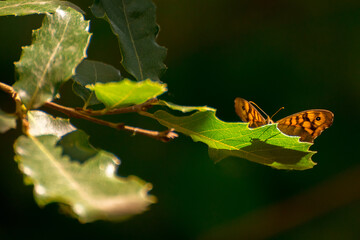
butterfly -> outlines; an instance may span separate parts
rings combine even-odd
[[[322,109],[312,109],[299,112],[279,120],[274,123],[276,123],[279,130],[287,135],[300,137],[300,141],[305,142],[313,142],[315,138],[319,136],[323,131],[331,126],[333,122],[334,115],[331,111]],[[268,124],[273,124],[274,122],[269,116],[265,119],[260,113],[252,104],[252,103],[242,98],[235,98],[235,110],[237,114],[243,122],[249,122],[249,127],[252,128],[259,127]]]

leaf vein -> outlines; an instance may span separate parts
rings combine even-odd
[[[56,46],[53,51],[53,52],[49,58],[47,63],[43,71],[39,81],[37,82],[36,87],[32,96],[30,102],[29,106],[32,106],[39,91],[41,87],[45,80],[46,73],[47,73],[50,67],[50,65],[58,52],[60,48],[61,43],[64,41],[65,35],[66,32],[69,24],[69,20],[68,18],[60,39],[59,40]]]
[[[125,0],[122,0],[123,10],[125,18],[126,23],[128,30],[131,42],[133,46],[133,47],[137,62],[138,62],[139,71],[141,79],[136,79],[139,80],[143,80],[144,77],[143,76],[142,68],[140,58],[138,54],[135,42],[130,28],[130,25],[126,11],[126,7],[124,1]]]

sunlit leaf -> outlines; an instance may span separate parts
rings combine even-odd
[[[99,150],[96,155],[92,157],[82,164],[76,161],[71,161],[68,155],[62,155],[62,148],[56,145],[58,140],[57,136],[49,135],[36,137],[32,136],[27,137],[21,136],[15,143],[16,158],[20,168],[26,176],[26,183],[34,185],[34,192],[37,203],[42,206],[52,202],[62,203],[61,206],[70,209],[73,216],[82,222],[90,222],[98,220],[120,220],[135,214],[145,211],[149,204],[154,203],[154,198],[146,194],[151,189],[151,185],[133,176],[126,178],[116,176],[116,171],[120,162],[115,156],[107,152]]]
[[[84,108],[91,105],[100,104],[101,102],[95,96],[94,92],[85,87],[86,85],[98,83],[115,82],[122,80],[122,78],[119,70],[110,65],[101,62],[88,60],[85,60],[81,63],[80,63],[76,69],[76,74],[73,78],[75,82],[74,81],[73,88],[74,92],[83,99],[85,103]]]
[[[28,115],[29,125],[29,133],[34,136],[49,135],[54,135],[60,138],[64,135],[77,129],[71,125],[68,119],[57,118],[53,118],[52,116],[41,111],[33,110],[34,111],[29,111]]]
[[[0,110],[0,133],[3,133],[7,131],[12,128],[15,128],[16,126],[16,117],[13,115],[8,114]]]
[[[65,119],[55,118],[41,111],[30,111],[28,115],[29,123],[29,136],[21,136],[16,142],[14,147],[20,168],[25,175],[25,183],[34,185],[35,199],[40,206],[53,202],[59,203],[64,209],[82,222],[89,222],[97,220],[120,220],[135,214],[143,212],[155,199],[147,193],[151,188],[151,184],[144,182],[138,178],[133,176],[125,178],[116,176],[117,169],[121,161],[110,153],[97,149],[90,145],[87,135],[82,131],[77,130]]]
[[[87,87],[95,92],[96,96],[101,102],[103,102],[108,109],[124,106],[132,105],[136,104],[140,104],[150,99],[158,96],[167,91],[166,84],[162,84],[158,82],[151,81],[150,79],[138,82],[127,80],[129,79],[125,79],[119,82],[107,83],[98,83]]]
[[[198,107],[200,106],[183,106],[179,105],[169,102],[161,100],[160,100],[158,104],[159,105],[165,106],[173,110],[181,111],[181,112],[185,113],[193,111],[216,111],[215,109],[210,107],[204,106]]]
[[[63,1],[49,0],[31,0],[33,1],[25,0],[7,0],[5,1],[0,1],[0,16],[13,15],[17,16],[33,14],[39,14],[44,13],[55,12],[59,6],[64,6],[64,7],[68,6],[73,8],[77,10],[82,13],[82,11],[79,7],[74,4],[70,2]]]
[[[149,78],[155,80],[159,80],[162,73],[167,69],[163,62],[166,56],[166,48],[159,46],[155,40],[159,30],[159,28],[155,21],[155,5],[149,0],[120,0],[116,1],[110,0],[96,0],[91,8],[94,15],[100,18],[105,18],[111,25],[113,32],[118,37],[119,45],[123,59],[122,64],[126,70],[138,80],[143,80]]]
[[[258,128],[250,129],[247,123],[231,123],[222,121],[217,118],[214,111],[200,111],[188,116],[177,117],[165,111],[159,110],[153,114],[145,112],[143,114],[157,120],[163,125],[169,128],[175,128],[175,130],[189,136],[195,141],[203,142],[209,146],[209,152],[215,161],[219,161],[229,156],[235,156],[280,169],[294,169],[299,170],[311,168],[316,164],[311,160],[311,156],[316,152],[309,151],[309,147],[313,144],[298,141],[299,137],[292,137],[285,135],[277,129],[276,124],[262,126]]]
[[[44,102],[52,99],[57,92],[59,86],[73,75],[76,67],[86,55],[85,53],[90,37],[88,30],[89,24],[80,13],[70,8],[64,9],[58,8],[55,13],[46,15],[42,27],[33,33],[33,42],[31,46],[24,47],[20,61],[16,63],[16,69],[19,75],[19,80],[15,83],[14,88],[19,94],[23,102],[29,109],[41,106]]]

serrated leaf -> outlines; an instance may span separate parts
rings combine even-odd
[[[33,33],[33,41],[32,46],[24,47],[20,61],[14,64],[19,75],[19,80],[15,83],[14,88],[17,92],[28,109],[36,108],[42,105],[46,101],[51,100],[57,92],[59,86],[73,75],[76,67],[86,55],[85,53],[90,37],[88,30],[89,24],[80,13],[70,8],[64,9],[58,8],[54,14],[47,14],[44,20],[42,27]]]
[[[8,114],[0,110],[0,133],[4,133],[5,132],[12,128],[16,128],[16,117],[13,115]]]
[[[82,13],[84,12],[78,7],[74,4],[70,2],[63,1],[49,0],[31,0],[33,1],[25,0],[9,0],[5,1],[0,1],[0,16],[13,15],[17,16],[35,14],[40,14],[44,13],[55,12],[59,6],[64,6],[64,7],[68,6],[73,8]]]
[[[52,116],[41,111],[34,110],[28,112],[29,128],[29,133],[33,136],[50,135],[54,135],[60,138],[68,133],[73,131],[77,129],[71,125],[68,119],[56,118],[52,117]]]
[[[114,175],[119,161],[112,155],[103,151],[99,151],[97,155],[83,164],[72,162],[65,156],[61,156],[61,147],[55,147],[57,136],[42,136],[37,138],[33,137],[27,138],[22,136],[16,143],[17,158],[21,165],[20,167],[33,183],[35,188],[35,194],[38,204],[42,206],[51,202],[60,202],[71,206],[73,212],[81,222],[89,222],[97,220],[117,220],[144,211],[148,205],[152,202],[150,197],[145,194],[151,187],[134,177],[128,178],[119,178]]]
[[[136,177],[120,178],[115,175],[120,161],[112,154],[95,148],[89,144],[88,137],[84,132],[75,130],[68,120],[53,117],[40,111],[30,111],[28,115],[29,123],[29,133],[37,135],[21,136],[15,144],[16,159],[19,164],[19,168],[26,174],[25,183],[34,185],[34,192],[37,203],[42,206],[52,202],[57,202],[75,217],[82,222],[89,222],[99,220],[119,220],[146,210],[147,206],[154,202],[154,197],[147,195],[152,185],[144,182]]]
[[[162,84],[158,82],[155,82],[149,79],[142,81],[138,82],[132,81],[128,79],[125,79],[119,82],[107,83],[98,83],[93,86],[91,85],[87,87],[95,92],[96,96],[100,101],[104,103],[107,109],[115,108],[125,106],[131,105],[140,104],[150,99],[158,96],[167,91],[166,84]]]
[[[161,75],[165,72],[166,68],[165,64],[163,62],[166,56],[166,48],[159,46],[155,40],[159,30],[159,28],[155,21],[155,6],[151,0],[120,0],[116,1],[110,0],[96,0],[91,8],[94,15],[99,18],[105,18],[111,25],[113,32],[118,37],[119,45],[122,55],[122,64],[126,70],[138,80],[143,80],[147,78],[155,80],[159,80]]]
[[[99,83],[116,82],[122,80],[121,74],[119,70],[110,65],[101,62],[88,60],[85,60],[81,63],[80,63],[76,69],[76,73],[74,77],[73,76],[74,81],[73,88],[74,92],[83,99],[85,103],[84,108],[91,105],[99,104],[101,103],[96,97],[93,91],[91,91],[84,86],[91,84]]]
[[[153,118],[163,125],[169,128],[173,128],[177,131],[189,136],[195,141],[203,142],[209,146],[210,155],[216,162],[229,156],[235,156],[266,165],[279,169],[293,169],[300,170],[312,168],[315,164],[310,158],[315,152],[308,150],[312,144],[298,141],[299,137],[292,137],[285,135],[277,129],[276,124],[266,125],[258,128],[250,129],[246,123],[230,123],[219,120],[215,115],[215,111],[209,111],[197,112],[189,116],[178,117],[161,110],[152,114],[145,112],[143,114]]]
[[[19,164],[19,168],[23,171],[26,176],[26,183],[34,185],[34,192],[37,203],[41,206],[54,202],[58,202],[66,206],[70,209],[73,216],[83,223],[99,220],[119,220],[144,211],[155,200],[146,193],[151,189],[151,185],[144,182],[136,177],[121,178],[116,176],[115,174],[120,161],[113,155],[104,151],[98,151],[97,154],[82,164],[76,161],[70,161],[68,155],[62,155],[62,148],[56,145],[58,140],[58,136],[50,135],[35,137],[30,135],[29,137],[22,136],[15,142],[16,159]]]

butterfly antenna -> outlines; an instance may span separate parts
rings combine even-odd
[[[269,116],[264,112],[266,111],[264,111],[255,103],[251,101],[248,102],[254,105],[266,116],[267,116],[267,118],[271,120],[271,118],[269,118]]]
[[[285,108],[283,107],[282,107],[274,113],[271,118],[272,119],[277,113],[283,109]]]

